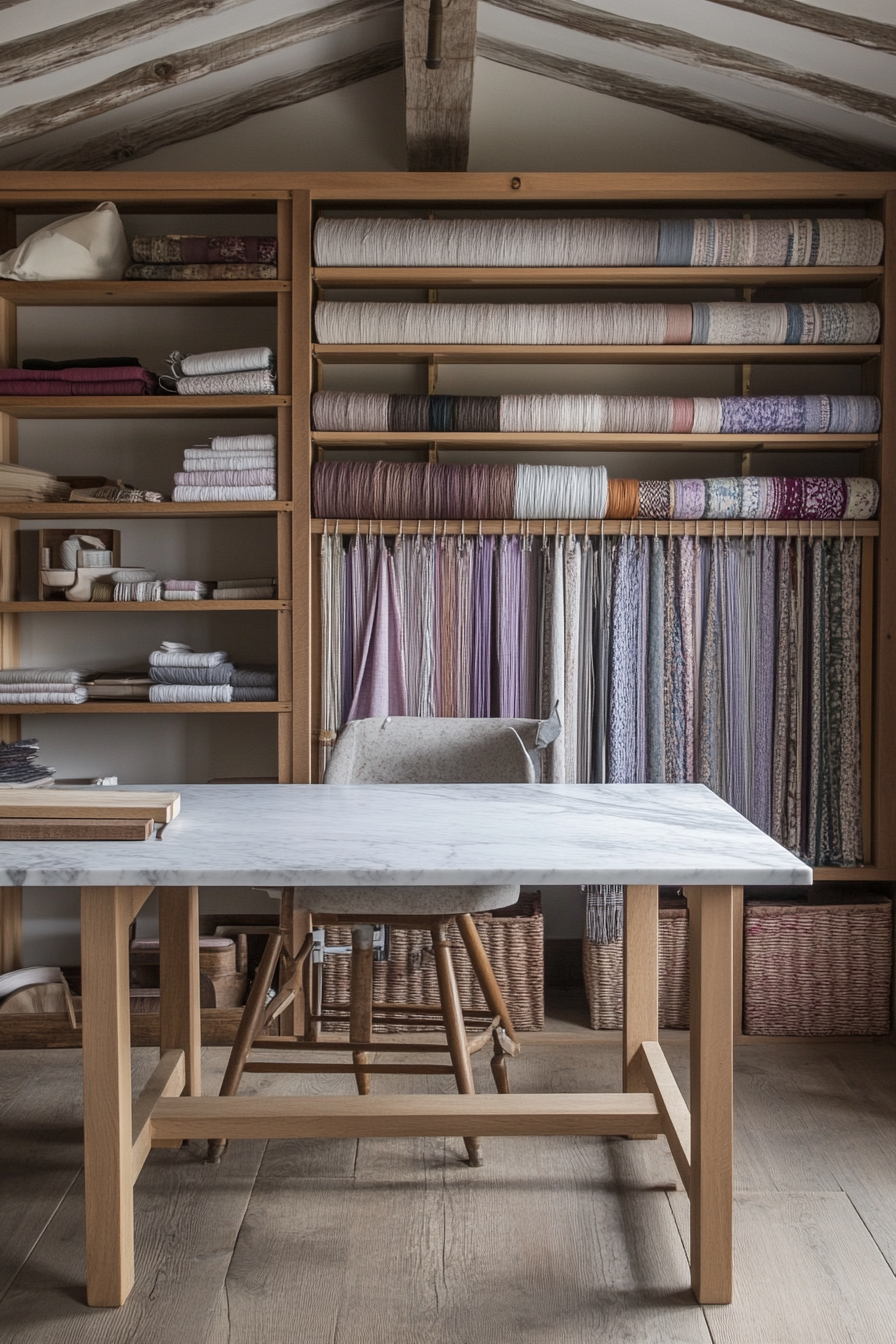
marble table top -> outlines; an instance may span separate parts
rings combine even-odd
[[[229,886],[527,884],[809,885],[812,870],[742,817],[703,785],[399,785],[377,786],[244,785],[171,786],[182,792],[181,814],[147,842],[0,842],[0,884],[13,886],[156,885]]]

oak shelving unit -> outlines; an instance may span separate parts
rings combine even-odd
[[[769,452],[850,453],[856,474],[875,474],[881,485],[880,522],[854,526],[865,547],[863,594],[862,683],[866,864],[862,868],[817,870],[818,880],[896,881],[896,779],[888,765],[896,735],[896,359],[896,173],[569,174],[277,173],[128,173],[0,173],[0,250],[10,245],[11,211],[57,217],[113,197],[122,213],[273,213],[277,215],[280,279],[261,282],[65,282],[55,285],[0,283],[0,363],[15,364],[15,307],[24,305],[151,306],[170,304],[275,306],[277,315],[278,395],[269,397],[15,398],[0,404],[0,459],[14,460],[17,419],[277,417],[279,501],[230,505],[6,505],[0,519],[0,664],[16,663],[18,621],[38,604],[17,602],[13,582],[16,521],[32,518],[271,517],[277,526],[279,599],[271,603],[181,603],[194,609],[276,611],[283,702],[272,704],[157,706],[94,702],[90,707],[41,707],[41,712],[122,713],[277,713],[281,781],[316,779],[319,714],[319,599],[316,578],[319,533],[334,524],[311,518],[311,465],[332,449],[385,452],[414,450],[672,452],[764,455]],[[726,365],[747,384],[750,366],[859,366],[862,391],[879,392],[884,406],[880,435],[617,435],[396,433],[356,434],[313,431],[309,396],[326,382],[327,368],[348,364],[416,367],[422,390],[434,391],[440,367],[467,365]],[[311,237],[318,213],[595,211],[617,213],[665,209],[678,213],[867,213],[885,221],[885,264],[876,267],[628,268],[316,268]],[[429,298],[447,290],[600,291],[695,290],[700,297],[741,298],[745,289],[766,298],[837,288],[877,302],[883,312],[880,344],[859,346],[573,346],[323,345],[314,339],[313,314],[316,298],[331,291],[408,290]],[[443,531],[566,530],[569,520],[454,520],[434,525]],[[432,520],[340,520],[340,531],[430,531]],[[762,535],[807,533],[810,523],[728,523],[729,536],[746,527]],[[152,611],[162,604],[108,604],[107,611]]]

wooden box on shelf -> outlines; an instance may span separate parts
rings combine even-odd
[[[39,529],[38,534],[37,551],[38,573],[38,601],[65,599],[65,591],[45,584],[40,574],[43,569],[61,569],[60,548],[62,542],[74,535],[87,535],[96,538],[103,543],[103,549],[111,551],[113,566],[120,567],[121,534],[119,529],[102,529],[91,526],[80,529],[75,525],[63,529]],[[50,565],[43,565],[46,551],[49,552]]]

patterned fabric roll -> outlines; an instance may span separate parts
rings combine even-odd
[[[741,478],[741,511],[740,516],[745,519],[755,519],[761,517],[762,497],[762,491],[759,477],[746,476]]]
[[[701,479],[679,479],[674,482],[674,506],[673,517],[677,519],[699,519],[703,517],[706,503],[705,482]]]
[[[672,483],[667,480],[656,480],[654,481],[640,481],[638,495],[638,517],[650,519],[667,519],[673,517]]]
[[[708,519],[733,519],[741,517],[742,478],[735,477],[709,478],[704,481],[706,496],[704,517]]]
[[[845,477],[847,498],[843,516],[846,519],[859,521],[872,519],[878,508],[880,493],[878,482],[868,478]]]
[[[805,519],[834,520],[843,518],[847,502],[847,488],[845,479],[834,477],[807,477],[802,479],[802,496],[800,516]]]

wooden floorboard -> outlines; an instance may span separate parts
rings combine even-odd
[[[492,1138],[484,1140],[485,1167],[469,1169],[461,1142],[452,1139],[261,1141],[235,1143],[216,1169],[203,1164],[201,1145],[152,1153],[136,1186],[138,1270],[135,1292],[121,1311],[95,1311],[84,1306],[83,1189],[80,1173],[80,1052],[4,1052],[0,1057],[0,1129],[4,1234],[0,1239],[0,1336],[5,1344],[390,1344],[594,1344],[598,1341],[691,1344],[893,1344],[896,1313],[896,1182],[893,1175],[896,1052],[884,1045],[779,1046],[761,1042],[736,1050],[736,1300],[732,1308],[699,1308],[691,1297],[686,1249],[688,1206],[665,1140]],[[518,1092],[619,1090],[618,1046],[525,1049],[509,1066],[512,1087]],[[253,1075],[244,1080],[245,1093],[352,1094],[350,1077]],[[665,1047],[678,1082],[687,1096],[687,1045],[673,1040]],[[206,1090],[215,1090],[227,1051],[204,1050]],[[155,1051],[135,1051],[135,1086],[154,1067]],[[493,1090],[485,1051],[473,1063],[478,1090]],[[449,1079],[413,1079],[414,1090],[451,1090]],[[400,1092],[408,1080],[379,1076],[374,1090]]]

